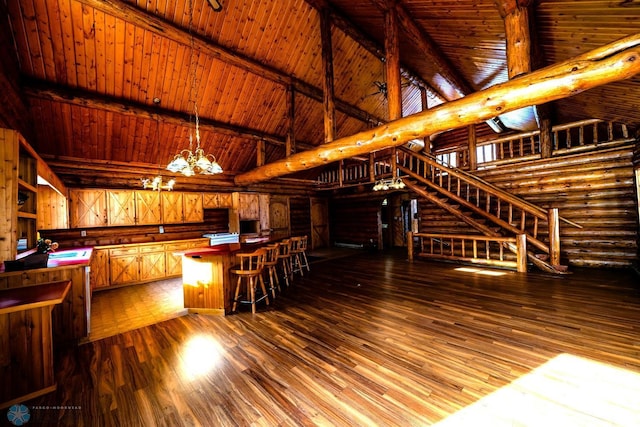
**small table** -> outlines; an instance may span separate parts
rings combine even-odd
[[[51,312],[54,306],[61,303],[66,297],[71,287],[71,281],[67,280],[30,286],[0,290],[0,377],[4,379],[0,385],[0,408],[5,408],[56,390],[53,366],[53,353]]]

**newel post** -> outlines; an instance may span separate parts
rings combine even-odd
[[[527,244],[526,240],[527,238],[526,234],[519,234],[516,236],[517,258],[516,265],[517,272],[521,272],[526,273],[527,271]]]
[[[407,231],[407,240],[408,260],[413,263],[414,257],[413,250],[414,252],[413,243],[413,232],[409,231],[408,233]]]
[[[551,208],[548,215],[549,231],[549,249],[550,261],[551,265],[556,266],[560,266],[560,237],[559,222],[560,222],[558,210],[557,208]]]

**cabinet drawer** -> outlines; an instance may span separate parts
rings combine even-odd
[[[138,254],[138,248],[139,247],[135,246],[134,247],[130,247],[114,248],[109,250],[109,255],[112,256],[116,256],[133,255]]]
[[[178,243],[169,243],[164,245],[165,249],[165,251],[169,252],[173,252],[183,250],[185,250],[189,248],[189,244],[186,242],[182,242]]]
[[[161,243],[157,243],[159,244],[145,245],[140,245],[139,248],[140,253],[162,252],[165,250],[165,245]]]

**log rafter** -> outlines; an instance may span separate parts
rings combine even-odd
[[[98,109],[132,117],[137,117],[157,121],[158,119],[166,123],[182,126],[189,126],[190,119],[188,115],[173,111],[131,102],[126,102],[121,99],[104,96],[76,89],[65,88],[30,80],[23,88],[23,93],[28,97],[32,97],[84,107]],[[264,141],[273,145],[285,147],[287,138],[278,135],[262,132],[258,130],[236,126],[205,118],[199,118],[199,128],[230,136],[244,138],[254,141]],[[298,146],[305,149],[314,148],[312,144],[297,142]]]
[[[193,47],[199,51],[212,57],[282,85],[285,89],[291,84],[297,92],[319,102],[323,103],[323,93],[322,89],[289,75],[282,71],[264,64],[219,45],[199,35],[193,34]],[[147,13],[135,6],[126,3],[120,0],[78,0],[79,2],[115,17],[131,23],[168,39],[187,46],[191,46],[191,37],[188,32],[173,23],[156,16]],[[367,123],[379,124],[384,123],[383,119],[376,116],[344,101],[335,99],[336,108],[343,113]]]
[[[592,88],[632,77],[640,72],[640,34],[634,34],[566,61],[529,73],[518,78],[469,95],[465,97],[439,106],[335,141],[329,144],[307,151],[236,176],[235,181],[236,185],[246,185],[327,164],[336,161],[404,144],[410,140],[484,121],[501,114],[521,108],[568,97]]]

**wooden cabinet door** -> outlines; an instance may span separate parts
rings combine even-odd
[[[110,272],[111,285],[121,285],[136,282],[140,280],[139,267],[139,255],[135,254],[130,254],[132,255],[111,256],[110,261]]]
[[[330,240],[329,233],[329,207],[327,199],[319,198],[311,198],[311,226],[312,232],[310,249],[325,247],[329,247]]]
[[[91,290],[107,287],[110,285],[109,268],[109,251],[106,249],[98,249],[100,250],[95,250],[90,265],[90,280]]]
[[[107,190],[106,192],[108,212],[108,226],[116,226],[135,225],[136,221],[135,214],[135,192],[131,190]]]
[[[218,193],[218,208],[232,208],[233,206],[233,200],[232,193]]]
[[[290,235],[289,199],[287,196],[272,196],[268,208],[270,223],[270,236],[272,240],[277,240],[291,236]]]
[[[239,193],[239,202],[238,211],[240,220],[259,220],[259,195],[256,193]]]
[[[162,216],[160,192],[156,191],[136,191],[136,198],[135,202],[136,210],[136,222],[140,225],[162,224]]]
[[[140,255],[140,280],[144,281],[149,280],[161,279],[166,277],[165,264],[165,253],[163,250],[158,252],[145,253]]]
[[[183,193],[183,222],[187,223],[200,222],[204,222],[204,217],[203,204],[202,193]]]
[[[175,252],[189,249],[192,246],[187,242],[180,242],[176,243],[165,244],[165,265],[166,277],[180,276],[182,273],[182,255],[174,255]]]
[[[259,221],[260,229],[259,231],[261,235],[270,235],[270,194],[259,194]]]
[[[217,193],[204,193],[203,196],[203,208],[206,209],[217,209],[219,206],[219,194]]]
[[[107,207],[106,190],[70,190],[70,224],[71,228],[97,227],[103,227],[107,225]]]
[[[172,192],[164,191],[160,193],[161,197],[162,221],[164,224],[179,223],[183,223],[183,193],[179,192]]]

